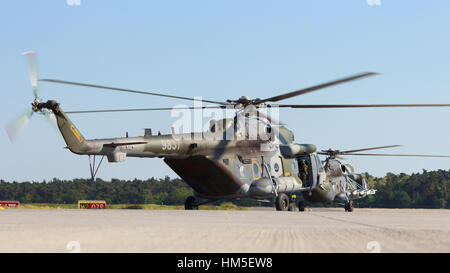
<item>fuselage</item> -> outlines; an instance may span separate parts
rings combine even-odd
[[[195,194],[199,197],[211,200],[243,198],[268,198],[281,193],[303,193],[305,199],[321,202],[340,202],[344,199],[353,198],[348,194],[349,186],[357,182],[338,160],[328,160],[324,166],[316,153],[316,147],[311,144],[295,144],[292,132],[283,126],[272,127],[267,121],[257,118],[253,120],[247,119],[241,124],[230,118],[217,121],[225,126],[220,130],[212,130],[205,132],[183,134],[147,135],[136,137],[129,137],[86,140],[55,101],[48,101],[40,106],[53,110],[60,130],[69,150],[77,154],[106,156],[109,162],[122,162],[128,157],[154,157],[163,158],[166,164],[194,189]],[[262,136],[250,137],[251,126],[257,126],[264,129]]]

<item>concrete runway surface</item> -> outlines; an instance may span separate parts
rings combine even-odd
[[[347,213],[342,209],[324,209],[316,208],[311,212],[278,212],[272,209],[245,211],[225,211],[143,210],[32,210],[12,209],[0,210],[0,252],[176,252],[411,252],[450,252],[450,210],[370,209],[357,209],[352,213]]]

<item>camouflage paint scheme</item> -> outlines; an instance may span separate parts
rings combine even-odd
[[[328,202],[347,203],[351,200],[361,198],[374,193],[368,190],[367,184],[361,175],[354,174],[351,166],[342,164],[334,158],[328,158],[323,164],[317,156],[315,144],[294,144],[294,134],[284,126],[269,127],[274,131],[269,133],[268,140],[257,139],[253,140],[238,140],[237,135],[246,132],[231,119],[221,120],[224,125],[222,131],[214,132],[219,134],[232,133],[235,137],[231,140],[217,140],[204,138],[205,133],[150,135],[134,137],[99,139],[85,139],[80,132],[61,109],[56,101],[50,100],[44,103],[39,103],[38,108],[50,109],[55,115],[59,129],[70,151],[80,155],[97,155],[106,156],[109,162],[122,162],[127,157],[154,157],[163,158],[166,164],[176,172],[194,190],[196,197],[212,201],[225,199],[248,198],[265,199],[284,193],[292,196],[299,193],[303,194],[305,200],[312,202]],[[308,162],[308,174],[302,182],[299,166],[301,160]],[[264,126],[271,126],[268,122],[257,117],[246,117],[246,119],[254,118]],[[276,129],[279,134],[274,134]]]
[[[278,102],[333,86],[378,75],[376,72],[365,72],[262,99],[243,96],[236,100],[230,99],[224,101],[200,100],[215,105],[207,107],[196,105],[198,98],[185,97],[166,94],[54,79],[38,79],[36,60],[37,52],[30,51],[24,53],[28,63],[28,69],[34,97],[33,107],[5,127],[11,141],[20,132],[35,112],[50,120],[51,112],[55,115],[59,129],[70,151],[82,155],[94,156],[94,163],[90,165],[92,178],[94,178],[105,155],[109,162],[122,162],[128,157],[159,157],[193,188],[196,197],[188,197],[185,203],[185,209],[197,209],[200,204],[196,199],[204,199],[208,202],[223,199],[249,198],[266,199],[276,197],[275,205],[278,210],[293,210],[296,194],[301,194],[307,202],[334,202],[345,205],[346,212],[354,210],[352,200],[374,194],[376,190],[370,190],[362,176],[354,173],[351,166],[342,164],[335,158],[341,155],[379,156],[449,157],[449,155],[385,154],[366,154],[357,152],[397,147],[401,145],[393,145],[343,151],[333,149],[318,151],[313,144],[294,144],[294,134],[289,130],[258,109],[279,108],[301,109],[338,108],[450,107],[450,104],[280,104]],[[55,101],[40,102],[38,81],[87,87],[193,101],[195,107],[187,107],[183,109],[231,109],[237,112],[233,119],[211,120],[209,131],[184,134],[153,135],[146,133],[141,137],[98,139],[86,140]],[[85,113],[172,110],[174,108],[146,108],[144,109],[111,109],[74,111],[66,113]],[[96,169],[95,164],[95,156],[103,156]],[[327,155],[326,160],[322,163],[317,155]],[[304,209],[303,202],[299,201],[297,205],[300,210]]]

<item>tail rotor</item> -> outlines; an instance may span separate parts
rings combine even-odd
[[[23,52],[23,54],[26,58],[29,76],[30,81],[32,88],[34,99],[33,103],[31,103],[31,109],[28,109],[22,114],[5,125],[5,129],[11,141],[13,143],[29,122],[34,113],[38,113],[42,115],[50,122],[54,125],[56,125],[56,120],[52,112],[45,110],[38,106],[40,102],[39,96],[40,92],[38,77],[37,62],[37,53],[33,51]]]

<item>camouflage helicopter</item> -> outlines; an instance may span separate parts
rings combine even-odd
[[[69,119],[68,114],[140,111],[171,110],[172,108],[120,109],[72,111],[64,112],[59,103],[53,100],[41,102],[39,96],[39,81],[104,89],[193,101],[193,98],[121,88],[51,79],[38,79],[36,65],[36,52],[26,52],[31,83],[35,98],[30,110],[6,126],[6,130],[12,141],[34,113],[40,113],[50,119],[55,119],[69,151],[79,155],[88,155],[91,174],[93,181],[105,156],[109,162],[122,162],[128,157],[137,157],[160,158],[193,189],[194,195],[187,198],[185,202],[185,210],[195,210],[200,205],[216,201],[249,198],[260,200],[271,200],[275,197],[275,208],[280,211],[295,211],[296,204],[300,212],[305,210],[304,202],[332,202],[343,205],[346,211],[353,211],[353,201],[374,194],[377,190],[369,188],[363,176],[354,172],[353,167],[338,160],[341,155],[383,156],[450,157],[441,155],[393,154],[367,154],[359,152],[370,150],[399,147],[393,145],[343,151],[329,149],[318,151],[315,145],[294,143],[294,133],[284,125],[260,110],[271,108],[353,108],[386,107],[448,107],[450,104],[357,104],[335,105],[305,105],[269,104],[336,85],[372,76],[378,74],[373,72],[363,73],[264,99],[254,99],[244,96],[236,100],[218,101],[202,100],[215,105],[196,107],[185,107],[186,110],[199,109],[232,109],[235,113],[234,117],[210,121],[208,132],[199,132],[160,134],[155,135],[148,129],[142,137],[121,137],[102,139],[86,139]],[[322,162],[318,155],[327,155],[326,159]],[[96,165],[95,158],[101,156],[100,162]],[[297,195],[304,197],[297,199]]]

